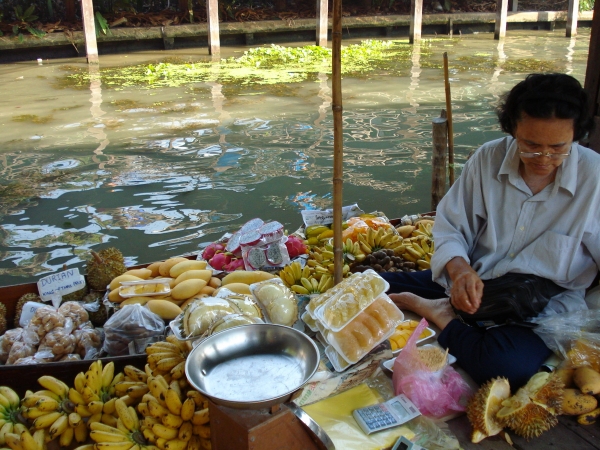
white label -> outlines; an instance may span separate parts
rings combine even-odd
[[[333,223],[333,209],[328,209],[326,210],[303,210],[301,213],[305,226],[318,225],[328,225]],[[357,203],[349,206],[342,207],[342,221],[348,220],[349,218],[358,216],[365,213],[358,207]]]
[[[39,280],[37,283],[39,294],[43,301],[50,301],[57,295],[63,296],[81,289],[86,285],[84,277],[79,272],[78,268],[73,268],[50,275]]]
[[[23,306],[21,314],[19,321],[19,325],[22,327],[26,327],[26,326],[30,321],[34,314],[37,309],[43,306],[49,306],[45,304],[37,302],[29,301],[31,302],[26,302]]]

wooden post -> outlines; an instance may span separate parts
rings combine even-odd
[[[442,110],[440,116],[433,119],[432,124],[433,147],[432,162],[432,169],[431,208],[434,212],[445,193],[446,187],[446,156],[448,136],[448,131],[446,115],[446,111]]]
[[[343,125],[342,120],[343,114],[341,80],[341,52],[342,30],[342,0],[333,0],[332,43],[332,96],[333,130],[334,137],[333,148],[333,227],[334,253],[334,284],[341,282],[343,277],[342,222],[342,209],[343,201],[342,197],[343,185]]]
[[[566,37],[573,37],[577,35],[577,27],[579,7],[579,0],[569,0],[568,7],[566,29]]]
[[[81,0],[82,15],[86,48],[87,64],[98,64],[99,62],[94,17],[94,13],[92,0]]]
[[[208,49],[210,55],[216,55],[220,54],[220,34],[219,27],[218,4],[218,0],[206,0],[207,15],[208,35]]]
[[[447,117],[448,139],[448,163],[449,169],[448,173],[449,179],[449,186],[453,185],[455,179],[454,168],[454,159],[453,122],[452,117],[451,94],[449,79],[448,61],[447,52],[444,52],[443,56],[444,64],[445,93],[446,101],[446,115],[443,117]]]
[[[502,39],[506,36],[507,16],[508,4],[508,0],[497,0],[496,13],[496,18],[494,36],[495,40]]]
[[[584,87],[589,96],[590,104],[590,112],[594,118],[595,126],[590,135],[586,145],[600,154],[600,0],[596,0],[594,10],[591,35],[589,44],[588,57]]]
[[[316,36],[316,46],[327,47],[328,39],[328,0],[317,0],[317,13]]]
[[[410,24],[409,31],[409,41],[412,45],[416,42],[421,40],[422,24],[423,0],[411,0]]]
[[[513,12],[517,12],[518,8],[518,0],[513,0],[512,3],[512,10]]]

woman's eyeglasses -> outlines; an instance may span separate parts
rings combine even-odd
[[[561,153],[539,152],[524,152],[519,150],[519,154],[524,158],[531,159],[539,157],[547,157],[553,160],[562,160],[566,158],[570,155],[570,152],[566,153]]]

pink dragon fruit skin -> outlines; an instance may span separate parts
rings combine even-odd
[[[284,243],[288,251],[290,259],[300,255],[308,253],[308,250],[302,239],[301,239],[296,236],[290,235],[292,236],[288,236],[287,241]]]
[[[214,243],[209,244],[204,250],[201,256],[205,261],[209,261],[216,253],[224,252],[225,250],[225,245],[218,243],[214,242]]]
[[[214,269],[219,270],[224,270],[224,266],[228,265],[231,261],[233,254],[226,252],[221,252],[215,254],[210,260],[209,258],[209,263]]]
[[[232,259],[230,263],[224,266],[223,267],[222,271],[223,270],[230,272],[240,269],[244,269],[245,267],[244,262],[242,258],[238,258],[236,259]]]

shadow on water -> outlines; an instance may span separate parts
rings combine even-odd
[[[194,251],[254,217],[283,222],[290,232],[300,225],[302,208],[331,208],[332,148],[331,77],[326,63],[279,61],[277,67],[230,65],[233,60],[208,63],[208,57],[184,51],[157,54],[147,53],[101,57],[101,68],[91,69],[80,60],[0,65],[3,95],[0,101],[0,281],[2,285],[28,282],[66,265],[82,267],[90,249],[116,245],[126,256],[129,264],[147,262]],[[563,32],[512,32],[505,41],[495,41],[488,35],[428,40],[412,49],[406,42],[395,41],[387,58],[371,59],[365,48],[354,55],[355,65],[348,63],[342,79],[344,147],[344,204],[358,203],[364,210],[380,210],[393,217],[430,210],[431,121],[445,107],[442,53],[448,51],[452,89],[457,175],[469,152],[485,141],[501,136],[493,109],[501,94],[532,71],[558,71],[572,74],[583,83],[590,31],[582,30],[576,38],[566,39]],[[229,57],[241,58],[245,49],[230,49]]]

